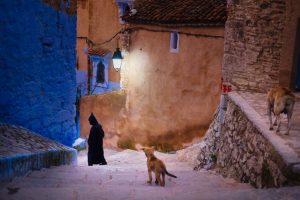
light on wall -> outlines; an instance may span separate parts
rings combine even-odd
[[[118,72],[120,69],[122,65],[123,57],[119,48],[116,48],[116,50],[113,55],[112,59],[113,61],[113,65],[114,69]]]

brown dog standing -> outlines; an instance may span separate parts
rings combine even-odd
[[[293,110],[295,102],[295,97],[289,89],[282,87],[275,87],[268,92],[268,95],[267,100],[268,106],[267,110],[270,122],[270,130],[273,130],[272,117],[272,112],[274,113],[275,117],[274,126],[276,126],[278,121],[278,126],[275,132],[279,132],[280,126],[280,114],[284,112],[287,116],[288,122],[287,128],[287,132],[284,134],[289,134],[290,126],[290,122],[293,112]]]
[[[154,149],[152,148],[142,148],[143,152],[144,151],[147,158],[147,163],[149,178],[148,183],[152,184],[152,170],[155,174],[155,179],[156,177],[155,183],[158,184],[159,182],[160,186],[165,186],[165,174],[171,177],[176,178],[178,178],[174,175],[169,173],[166,169],[165,163],[154,156]],[[161,174],[162,178],[161,180],[160,176]]]

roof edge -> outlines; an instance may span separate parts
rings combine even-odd
[[[129,24],[146,25],[160,26],[167,27],[192,27],[196,28],[211,27],[224,27],[225,29],[225,22],[223,23],[214,23],[216,24],[210,23],[201,23],[196,24],[190,23],[180,23],[176,24],[168,23],[163,23],[147,22],[135,22],[127,21],[125,22]]]

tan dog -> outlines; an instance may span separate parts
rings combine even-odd
[[[155,183],[158,184],[159,182],[160,186],[165,186],[165,174],[171,177],[178,178],[174,175],[169,173],[166,169],[165,163],[154,156],[154,149],[152,148],[142,148],[143,152],[144,151],[147,158],[147,166],[148,168],[149,180],[147,181],[150,185],[152,182],[152,174],[150,173],[154,172],[155,174],[155,179],[156,177]],[[162,180],[160,176],[160,174],[162,176]]]
[[[268,106],[267,110],[270,122],[270,130],[273,130],[273,125],[276,126],[278,121],[278,126],[275,132],[279,132],[280,128],[280,114],[284,112],[287,116],[288,122],[287,128],[287,132],[284,134],[289,134],[290,126],[290,122],[293,112],[293,110],[295,102],[295,97],[289,89],[282,87],[275,87],[268,92],[268,96],[267,99]],[[272,112],[275,116],[275,119],[274,124],[272,124]]]

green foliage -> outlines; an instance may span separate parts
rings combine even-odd
[[[133,138],[129,137],[125,137],[127,138],[121,138],[118,142],[117,144],[119,148],[123,149],[127,149],[136,150],[135,146],[135,142]]]
[[[179,150],[179,148],[173,145],[168,143],[152,142],[148,145],[150,146],[154,146],[156,148],[154,149],[160,152],[168,153],[176,151],[178,148]]]

